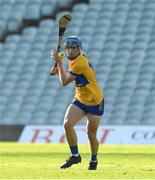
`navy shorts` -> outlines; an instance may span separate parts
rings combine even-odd
[[[72,103],[73,104],[80,108],[81,109],[86,113],[89,113],[95,115],[99,115],[99,116],[103,114],[104,112],[104,98],[101,103],[95,106],[88,106],[80,102],[76,99],[74,99]]]

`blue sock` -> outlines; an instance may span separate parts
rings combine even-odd
[[[92,162],[96,162],[97,160],[97,154],[91,154],[91,160]]]
[[[70,149],[72,155],[74,156],[78,156],[79,155],[78,151],[78,147],[76,146],[71,146]]]

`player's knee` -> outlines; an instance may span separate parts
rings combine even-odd
[[[88,139],[91,140],[95,140],[96,138],[96,133],[92,132],[94,131],[89,131],[88,129],[87,133]]]
[[[67,118],[64,122],[64,128],[67,129],[71,128],[72,127],[72,123],[68,121],[68,120]]]

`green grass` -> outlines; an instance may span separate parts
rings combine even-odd
[[[63,170],[59,169],[59,165],[63,162],[69,154],[68,146],[63,144],[29,144],[7,143],[0,143],[0,179],[155,179],[155,146],[137,146],[115,145],[100,145],[99,153],[98,157],[99,161],[98,171],[88,171],[87,169],[89,158],[89,149],[88,145],[79,145],[79,149],[81,153],[83,160],[81,164],[75,165],[69,169]]]

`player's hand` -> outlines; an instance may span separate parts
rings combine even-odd
[[[51,58],[55,60],[57,64],[58,63],[61,63],[62,61],[60,57],[59,56],[58,52],[54,49],[51,51]]]
[[[59,75],[58,71],[58,67],[53,66],[51,69],[50,74],[51,75]]]

